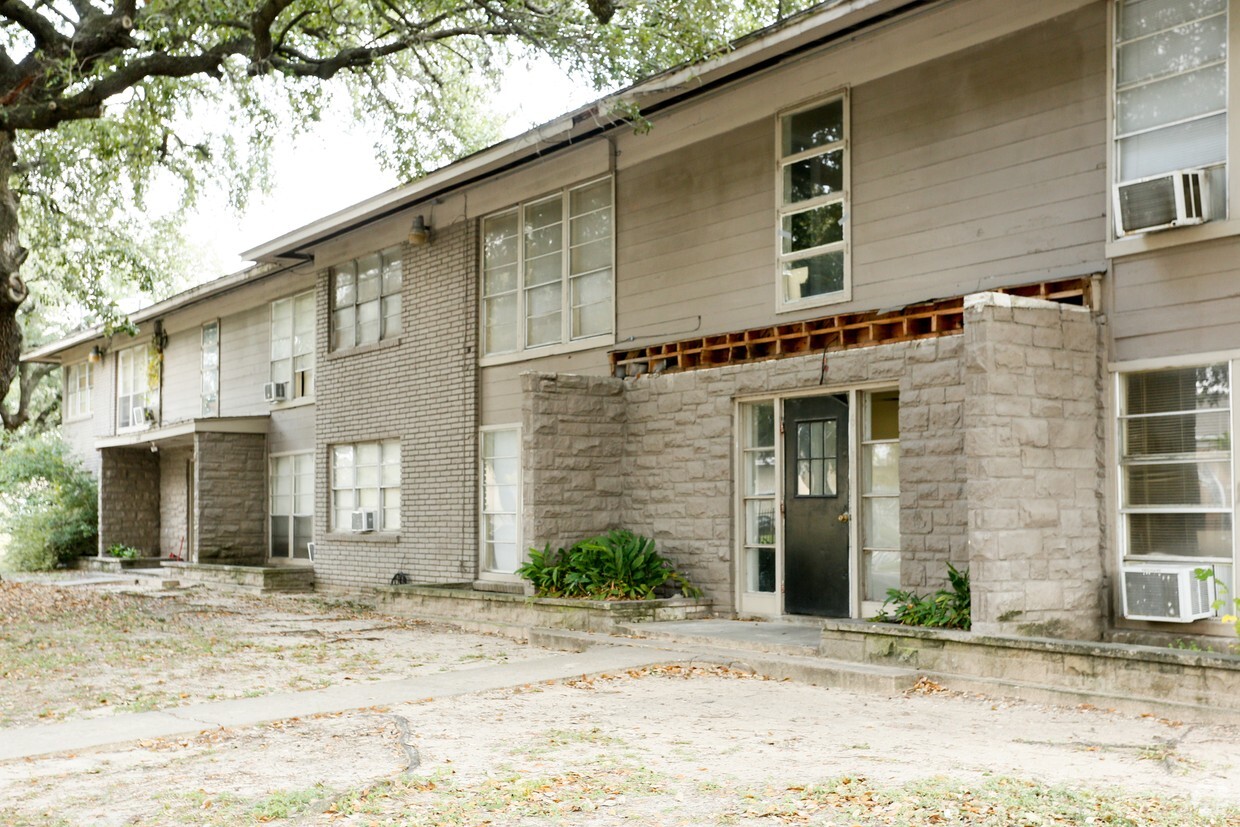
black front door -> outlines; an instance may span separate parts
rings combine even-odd
[[[833,617],[848,617],[850,607],[849,570],[848,403],[846,394],[784,400],[784,600],[786,613]]]

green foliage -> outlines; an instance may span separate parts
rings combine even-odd
[[[140,550],[134,547],[118,543],[114,543],[106,549],[106,553],[112,557],[122,559],[135,559],[142,555]]]
[[[919,595],[914,592],[891,588],[877,620],[889,620],[905,625],[969,630],[971,626],[971,599],[968,570],[959,571],[949,562],[948,567],[949,590],[941,589],[930,596]],[[892,605],[892,614],[887,614],[887,608]]]
[[[22,439],[10,438],[0,464],[0,533],[8,536],[3,561],[7,567],[19,570],[47,570],[94,551],[97,538],[97,487],[94,479],[69,453],[65,444],[54,434],[43,434]]]
[[[1213,568],[1196,568],[1193,575],[1200,581],[1213,581],[1217,595],[1210,607],[1216,612],[1221,612],[1221,621],[1226,624],[1232,625],[1237,635],[1240,635],[1240,597],[1228,597],[1229,590],[1226,584],[1218,577]]]
[[[664,558],[656,552],[654,540],[627,530],[613,530],[607,534],[587,539],[573,545],[567,550],[562,548],[553,552],[549,544],[541,551],[531,548],[528,561],[515,572],[531,583],[537,596],[620,600],[629,599],[651,599],[662,586],[678,589],[684,596],[699,596],[700,592]]]

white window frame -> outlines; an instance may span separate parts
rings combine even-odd
[[[1240,158],[1240,130],[1229,116],[1225,170],[1227,215],[1215,218],[1202,224],[1177,228],[1173,231],[1138,233],[1116,238],[1115,233],[1114,198],[1107,197],[1107,228],[1106,257],[1116,258],[1225,237],[1240,235],[1240,218],[1234,206],[1237,202],[1238,188],[1236,172],[1230,159]],[[1120,169],[1116,136],[1117,39],[1119,16],[1117,1],[1113,0],[1108,6],[1108,138],[1107,147],[1109,188],[1119,182]],[[1240,12],[1229,5],[1227,15],[1227,113],[1240,113],[1240,60],[1236,52],[1240,39]]]
[[[493,516],[511,515],[514,521],[517,567],[525,560],[523,539],[522,510],[523,505],[521,459],[522,431],[519,423],[481,427],[479,435],[479,492],[478,497],[479,519],[479,579],[496,579],[511,580],[516,578],[514,573],[490,568],[492,557],[490,549],[489,518]],[[486,435],[511,431],[515,436],[517,447],[517,477],[515,485],[515,509],[511,511],[487,507],[486,470],[488,456],[486,452]]]
[[[614,342],[616,302],[616,207],[614,176],[607,175],[572,185],[520,203],[510,208],[487,215],[482,219],[479,243],[479,351],[482,365],[496,364],[608,345]],[[558,341],[535,345],[527,345],[527,321],[526,294],[537,285],[526,285],[526,258],[523,228],[525,210],[557,197],[561,199],[561,285],[560,317],[561,333]],[[580,273],[572,273],[571,223],[573,219],[590,213],[574,216],[571,211],[572,193],[592,187],[607,181],[610,213],[609,266]],[[501,294],[486,294],[487,259],[486,254],[486,228],[489,221],[513,214],[517,215],[517,277],[515,289]],[[610,270],[610,309],[608,330],[575,337],[572,333],[572,288],[574,280],[606,270]],[[517,334],[515,349],[489,352],[486,338],[487,298],[515,293]]]
[[[902,556],[902,537],[899,532],[899,507],[901,490],[898,481],[899,466],[902,457],[900,433],[895,438],[875,439],[872,434],[874,419],[874,398],[880,393],[897,392],[897,428],[898,424],[899,403],[898,388],[865,391],[860,395],[862,415],[860,447],[858,458],[861,466],[857,475],[859,486],[858,499],[861,509],[861,519],[858,533],[861,539],[861,545],[858,556],[860,575],[858,586],[861,592],[862,613],[865,617],[877,613],[886,600],[885,594],[874,600],[867,599],[868,577],[867,557],[873,552],[895,554],[898,562]],[[873,545],[869,534],[871,503],[877,500],[895,501],[897,508],[897,546],[893,548]],[[873,447],[883,445],[894,445],[896,449],[897,490],[893,493],[877,493],[873,491],[870,478],[872,473],[871,457]],[[901,588],[898,577],[895,588]]]
[[[341,524],[339,512],[374,508],[378,513],[377,532],[395,534],[400,530],[402,505],[401,480],[403,473],[401,440],[397,438],[339,443],[330,445],[331,473],[329,486],[331,531],[337,533],[351,534],[350,524]],[[360,448],[373,446],[378,450],[377,483],[373,485],[358,483],[356,455]],[[347,467],[352,473],[348,482],[342,479],[345,466],[341,460],[340,449],[352,449],[353,460]],[[363,492],[377,491],[377,506],[362,505]],[[385,467],[396,467],[395,482],[385,481],[383,475]],[[349,491],[352,505],[342,507],[340,495]],[[395,506],[386,505],[390,492],[394,492]],[[395,525],[388,515],[395,510]]]
[[[776,312],[787,312],[813,307],[842,303],[852,300],[851,253],[851,234],[850,93],[845,88],[832,93],[778,112],[775,118],[775,196],[776,200],[775,231],[776,272],[775,276]],[[838,195],[832,194],[784,205],[784,171],[787,166],[836,151],[842,151],[842,190]],[[783,123],[785,118],[829,104],[837,100],[842,103],[842,140],[783,157]],[[784,263],[836,251],[842,251],[843,286],[840,291],[791,300],[785,297]],[[784,232],[783,223],[786,217],[835,204],[842,204],[842,240],[828,244],[787,253],[783,251]]]
[[[271,340],[270,381],[287,383],[286,400],[314,399],[315,356],[315,292],[311,290],[276,300],[271,303]],[[278,308],[289,305],[290,328],[286,331],[279,329]],[[288,340],[289,355],[277,357],[278,341]],[[299,345],[298,331],[299,311],[303,314],[301,321],[303,331]],[[308,324],[304,315],[308,313]],[[299,360],[302,367],[298,368]]]
[[[400,247],[393,247],[354,259],[331,269],[329,298],[331,327],[330,351],[338,352],[400,338],[402,332],[403,290],[404,286],[403,257]],[[373,299],[359,302],[357,278],[361,263],[371,257],[378,257],[379,275],[379,295]],[[360,342],[362,308],[372,304],[377,308],[378,338],[370,342]],[[343,273],[353,278],[352,302],[338,305],[337,281]],[[397,276],[395,290],[384,286],[390,273],[389,268],[393,268]],[[351,320],[351,325],[341,325],[339,321],[347,316]],[[346,330],[350,331],[348,342],[339,340]]]
[[[152,387],[151,382],[152,359],[158,356],[152,344],[146,343],[118,351],[116,359],[116,420],[118,433],[143,430],[151,426],[152,421],[130,422],[130,413],[134,407],[144,407],[154,410],[154,420],[158,421],[158,386]],[[140,374],[146,385],[140,385],[135,381]],[[142,357],[139,370],[136,359],[140,353]]]
[[[93,381],[94,376],[93,365],[87,361],[67,365],[64,370],[64,422],[72,422],[88,419],[92,413]]]
[[[200,335],[201,350],[200,354],[201,376],[200,388],[201,404],[201,417],[208,418],[220,416],[220,378],[221,372],[220,357],[221,353],[220,322],[216,319],[202,325]],[[208,334],[210,330],[214,330],[214,343],[208,342]],[[210,388],[208,378],[214,376],[214,390]],[[214,355],[214,363],[210,364],[210,355]]]
[[[1235,446],[1235,434],[1240,433],[1240,407],[1236,403],[1235,377],[1240,376],[1240,352],[1221,353],[1136,361],[1112,365],[1113,377],[1112,397],[1113,401],[1111,471],[1114,476],[1115,507],[1116,563],[1120,572],[1128,565],[1163,564],[1191,565],[1205,567],[1214,566],[1217,575],[1234,596],[1239,583],[1237,561],[1240,542],[1237,519],[1240,514],[1240,504],[1235,496],[1237,468]],[[1230,493],[1232,500],[1230,507],[1128,507],[1124,479],[1125,458],[1124,435],[1126,377],[1132,374],[1157,370],[1195,368],[1225,362],[1229,368],[1229,402],[1228,421],[1231,437],[1229,453]],[[1180,555],[1131,555],[1127,516],[1131,513],[1167,513],[1225,513],[1231,516],[1230,559],[1218,557],[1195,557]],[[1122,588],[1122,576],[1116,578],[1117,588]]]
[[[309,542],[313,543],[313,524],[315,491],[314,486],[315,480],[314,469],[315,457],[313,451],[276,453],[269,456],[269,489],[268,504],[269,526],[269,558],[276,561],[310,561],[309,557],[297,557],[294,543],[296,535],[295,522],[297,518],[310,518],[311,533]],[[289,507],[286,513],[276,514],[276,491],[277,468],[281,460],[289,460],[290,476],[289,494],[285,495],[289,498]],[[285,517],[289,519],[287,540],[289,551],[288,556],[276,556],[274,552],[275,548],[275,517]],[[305,471],[299,474],[297,468],[299,461],[309,461],[308,478],[309,491],[303,491],[299,486],[299,479],[307,475]],[[308,498],[310,509],[307,513],[298,509],[298,503]]]
[[[774,602],[774,611],[778,611],[777,594],[779,587],[782,545],[777,533],[783,524],[777,515],[780,508],[780,482],[781,464],[779,455],[784,445],[780,428],[780,406],[775,399],[747,400],[741,404],[738,420],[741,429],[740,438],[741,465],[738,483],[741,499],[741,523],[740,544],[741,588],[747,597],[747,603]],[[771,454],[771,472],[774,476],[772,489],[769,493],[758,493],[750,490],[748,475],[753,458],[766,453]],[[767,446],[751,445],[753,412],[760,407],[771,408],[773,444]],[[768,503],[772,521],[769,542],[762,542],[763,537],[759,535],[751,542],[749,519],[750,505]],[[762,591],[751,587],[758,578],[758,555],[768,550],[772,556],[775,569],[771,591]]]

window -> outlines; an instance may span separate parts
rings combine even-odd
[[[378,253],[371,254],[332,269],[332,350],[345,349],[399,336],[401,332],[402,261],[398,247]]]
[[[1121,0],[1117,7],[1114,114],[1116,181],[1124,182],[1186,168],[1207,168],[1214,216],[1226,215],[1227,75],[1227,0]]]
[[[780,116],[779,122],[779,162],[778,193],[780,306],[787,307],[841,301],[849,298],[846,225],[847,215],[846,100],[843,96]]]
[[[608,334],[613,332],[613,304],[612,179],[604,179],[532,202],[483,220],[482,328],[483,354],[492,355],[566,343]]]
[[[1122,376],[1120,408],[1121,474],[1121,510],[1126,558],[1232,562],[1232,502],[1230,364],[1221,364],[1133,373]]]
[[[862,447],[862,561],[864,601],[886,601],[888,589],[900,588],[900,573],[899,400],[898,392],[893,390],[865,394],[865,414]]]
[[[513,573],[520,563],[518,531],[519,493],[520,433],[516,427],[482,431],[482,438],[482,560],[483,569],[490,572]]]
[[[92,365],[87,362],[66,366],[64,380],[65,403],[64,414],[65,421],[72,421],[89,417],[92,411],[91,404],[91,395],[93,384],[93,374]]]
[[[743,503],[745,526],[744,561],[745,591],[774,593],[776,586],[776,562],[775,539],[776,489],[775,414],[772,400],[746,405],[742,408],[743,452]]]
[[[272,329],[270,378],[273,383],[284,383],[286,399],[314,396],[314,359],[315,317],[314,294],[310,291],[296,296],[274,301],[271,306]]]
[[[153,347],[148,344],[119,351],[117,355],[117,429],[121,430],[145,427],[155,421],[155,410],[158,400],[159,374],[159,358]]]
[[[349,531],[352,523],[352,512],[358,510],[372,510],[377,512],[377,530],[391,532],[400,530],[401,449],[399,440],[379,441],[332,446],[332,500],[333,528],[338,531]]]
[[[310,559],[308,544],[312,541],[314,487],[314,468],[313,453],[303,453],[272,457],[270,461],[270,501],[271,557],[277,559]]]
[[[201,331],[201,417],[219,417],[220,340],[219,335],[219,321],[213,321],[202,326]]]

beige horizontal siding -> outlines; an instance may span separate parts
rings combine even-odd
[[[573,353],[542,357],[526,361],[483,368],[481,374],[481,426],[516,424],[521,423],[521,374],[528,372],[561,373],[584,375],[608,375],[610,368],[608,349],[603,347]]]

